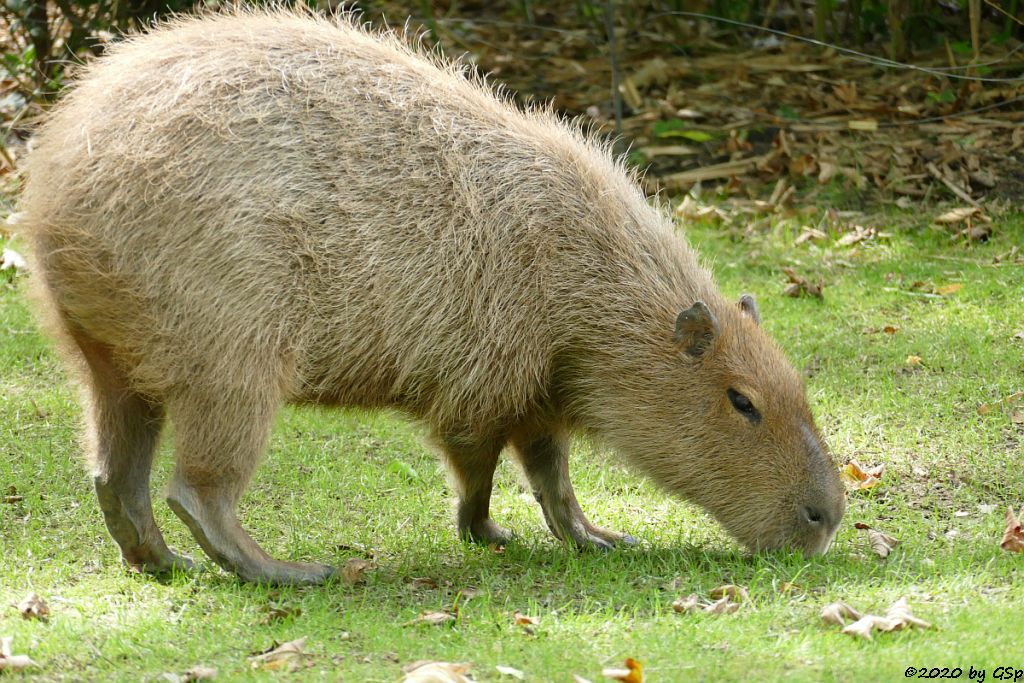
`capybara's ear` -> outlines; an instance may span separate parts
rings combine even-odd
[[[752,320],[755,324],[759,325],[761,321],[759,310],[755,300],[750,294],[743,294],[739,300],[738,305],[742,312]]]
[[[717,319],[710,309],[701,301],[697,301],[688,309],[681,312],[677,318],[675,328],[675,338],[689,355],[699,357],[710,347],[719,334],[719,325]]]

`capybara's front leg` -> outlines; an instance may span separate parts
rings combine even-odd
[[[167,497],[168,505],[188,527],[208,556],[223,568],[248,581],[279,585],[319,584],[334,574],[334,569],[327,565],[279,561],[272,558],[251,538],[238,522],[236,506],[265,445],[274,406],[270,401],[243,402],[236,397],[217,406],[196,398],[172,407],[171,417],[175,424],[177,467]]]
[[[534,496],[541,505],[545,519],[552,533],[561,540],[571,542],[581,548],[610,549],[616,543],[636,544],[636,540],[629,535],[595,526],[587,520],[578,503],[569,477],[568,462],[568,437],[563,434],[526,434],[513,440],[520,460],[532,487]]]
[[[489,506],[493,484],[493,475],[505,440],[493,436],[481,437],[467,433],[450,431],[443,434],[435,434],[434,439],[441,447],[459,497],[457,513],[457,523],[459,534],[463,539],[485,544],[495,543],[504,545],[513,539],[512,533],[492,520],[489,514]]]

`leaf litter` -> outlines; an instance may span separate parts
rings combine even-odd
[[[0,637],[0,672],[7,671],[16,671],[38,666],[32,659],[25,655],[14,655],[12,647],[13,639],[10,637]]]
[[[1024,506],[1022,506],[1019,515],[1015,515],[1012,507],[1007,506],[1006,515],[1006,524],[1002,540],[1000,546],[1003,550],[1016,553],[1024,552],[1024,522]]]
[[[821,619],[827,624],[843,626],[841,633],[866,640],[873,640],[873,632],[889,632],[912,628],[932,629],[931,624],[913,615],[905,597],[901,598],[890,606],[885,616],[866,614],[861,615],[858,611],[844,603],[832,603],[822,608]],[[849,624],[845,624],[845,618],[857,619]]]
[[[881,559],[886,559],[900,542],[897,539],[866,524],[858,522],[854,524],[855,528],[867,532],[867,538],[871,551]]]
[[[684,614],[702,612],[717,615],[734,613],[739,610],[741,603],[749,600],[748,591],[744,587],[731,584],[727,584],[709,591],[710,600],[702,599],[696,592],[677,599],[671,605],[673,610],[678,613]]]
[[[405,676],[401,679],[401,683],[473,683],[473,679],[468,674],[472,664],[466,663],[455,663],[436,661],[418,661],[404,668]]]

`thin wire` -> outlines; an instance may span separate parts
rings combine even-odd
[[[953,73],[940,69],[903,63],[863,53],[853,49],[827,43],[819,40],[745,22],[703,13],[683,11],[669,11],[653,15],[650,19],[655,19],[666,16],[683,16],[724,23],[768,33],[819,46],[830,48],[853,57],[858,60],[887,68],[897,68],[916,71],[942,77],[961,80],[994,83],[1017,83],[1024,82],[1024,77],[1008,78],[998,78],[962,75]]]

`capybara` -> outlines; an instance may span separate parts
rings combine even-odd
[[[461,536],[481,542],[506,542],[510,534],[488,516],[493,472],[503,448],[511,446],[556,537],[579,546],[604,548],[631,537],[591,525],[577,503],[567,469],[571,433],[598,437],[664,489],[702,506],[741,542],[754,549],[792,547],[813,553],[826,551],[845,509],[839,476],[806,403],[802,380],[761,328],[753,298],[728,302],[668,218],[646,201],[634,178],[596,137],[542,107],[523,111],[466,67],[444,61],[395,35],[366,30],[346,15],[327,19],[280,8],[179,18],[117,44],[89,66],[40,128],[28,164],[23,207],[42,311],[84,387],[88,457],[105,521],[128,564],[152,572],[190,564],[168,548],[153,520],[148,475],[164,420],[174,423],[176,468],[166,499],[211,559],[249,581],[314,584],[333,573],[329,566],[275,561],[240,526],[236,505],[265,447],[274,412],[285,402],[396,409],[424,423],[448,464],[458,493],[457,524]]]

